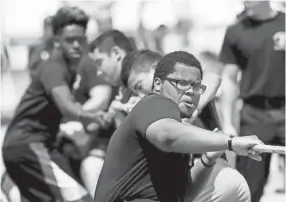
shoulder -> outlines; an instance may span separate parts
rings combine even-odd
[[[285,23],[285,13],[281,12],[278,12],[277,19],[276,17],[277,21],[283,22],[284,25]]]
[[[59,55],[54,55],[54,56],[42,62],[39,67],[39,75],[52,74],[52,75],[59,74],[64,74],[65,72],[65,65],[62,59]]]
[[[179,111],[179,108],[177,104],[172,100],[166,97],[153,93],[150,94],[146,96],[140,101],[138,103],[135,107],[141,110],[147,110],[147,109],[151,110],[155,112],[161,110],[167,110],[165,111],[171,110],[175,110]]]
[[[238,19],[236,22],[228,26],[226,31],[229,35],[230,34],[234,35],[236,33],[241,31],[241,29],[242,31],[244,26],[249,20],[249,19],[245,17],[245,18]]]
[[[95,64],[92,59],[88,56],[84,56],[81,60],[78,67],[78,72],[80,73],[94,71],[94,70],[97,71],[97,68]]]

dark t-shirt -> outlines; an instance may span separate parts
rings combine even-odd
[[[45,61],[50,58],[54,53],[55,55],[56,49],[54,45],[55,39],[54,37],[50,38],[45,40],[44,39],[42,40],[38,43],[34,44],[29,47],[28,64],[28,66],[31,76],[34,76],[36,73],[37,69],[40,65],[39,64],[44,61]]]
[[[98,76],[97,71],[97,67],[96,65],[90,57],[86,56],[85,57],[84,56],[79,64],[79,65],[75,82],[73,86],[73,88],[76,100],[80,103],[83,104],[90,98],[89,91],[94,87],[100,85],[110,85],[100,76]],[[115,98],[116,93],[117,95],[118,87],[113,87],[113,90],[111,100]]]
[[[73,85],[73,91],[76,101],[83,105],[86,102],[90,99],[90,90],[94,87],[98,86],[99,85],[109,85],[102,77],[97,74],[97,67],[93,60],[88,56],[86,55],[80,61],[75,81]],[[114,133],[115,129],[115,124],[112,124],[111,126],[106,129],[102,128],[100,130],[98,134],[99,135],[91,135],[89,136],[89,140],[88,149],[99,148],[103,149],[104,151],[107,147],[107,145],[112,134]],[[112,93],[111,97],[110,102],[114,99],[118,92],[118,87],[112,87]],[[81,134],[84,135],[86,134]]]
[[[228,28],[225,37],[220,56],[222,62],[229,64],[236,64],[242,69],[241,92],[241,97],[245,99],[254,96],[279,97],[285,97],[285,14],[280,12],[277,16],[271,19],[262,21],[246,18]]]
[[[95,195],[95,201],[100,202],[111,202],[113,201],[120,202],[125,200],[130,201],[136,199],[148,199],[165,202],[167,201],[171,202],[182,201],[189,178],[189,155],[179,154],[164,152],[157,148],[148,141],[145,133],[148,127],[156,121],[165,118],[170,118],[181,122],[180,112],[178,106],[170,99],[155,94],[151,94],[142,99],[133,109],[118,128],[112,137],[109,144],[103,168],[100,175]]]
[[[42,63],[36,75],[32,77],[31,83],[22,98],[16,110],[14,117],[9,125],[5,139],[4,146],[10,145],[27,144],[33,142],[54,142],[62,116],[52,97],[51,93],[52,89],[58,86],[65,85],[69,86],[71,90],[75,75],[67,66],[64,60],[60,54],[57,54],[48,60]]]

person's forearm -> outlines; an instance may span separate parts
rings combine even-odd
[[[212,173],[213,169],[213,167],[208,168],[203,165],[200,159],[199,159],[191,169],[191,179],[192,181],[188,188],[189,191],[185,194],[187,194],[186,197],[187,201],[191,201],[197,197],[197,196],[206,185]]]
[[[239,93],[239,89],[236,82],[235,84],[231,79],[227,78],[224,78],[222,84],[221,102],[222,110],[222,124],[225,125],[232,125],[233,115],[233,110],[235,106],[235,104],[238,98]]]
[[[200,110],[208,103],[214,98],[221,83],[221,79],[220,75],[216,74],[211,72],[205,71],[203,76],[202,83],[203,84],[206,86],[207,86],[206,91],[202,94],[200,98],[199,105]]]
[[[98,97],[92,97],[84,103],[82,107],[83,110],[87,111],[91,111],[95,112],[101,110],[103,111],[107,109],[108,108],[108,104],[109,104],[107,100],[98,99]]]
[[[173,140],[170,146],[171,150],[175,152],[192,153],[202,153],[210,151],[217,151],[226,150],[227,148],[227,142],[229,138],[229,136],[224,134],[218,134],[218,133],[202,129],[191,125],[187,126],[184,125],[184,126],[178,129],[179,128],[174,128],[168,132],[172,133],[170,134],[177,134],[173,136]]]
[[[72,121],[79,121],[85,124],[91,123],[95,121],[93,116],[91,116],[91,112],[84,110],[80,104],[76,102],[70,102],[72,103],[67,103],[65,109],[64,108],[64,113],[63,115]]]
[[[147,128],[146,134],[148,139],[154,144],[161,149],[168,152],[183,153],[202,153],[210,151],[222,151],[227,149],[227,142],[230,136],[225,134],[209,131],[192,125],[181,123],[172,119],[165,119],[157,122],[153,129],[152,133]]]

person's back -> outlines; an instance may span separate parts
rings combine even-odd
[[[152,145],[146,138],[145,131],[152,122],[166,116],[170,111],[174,112],[173,118],[180,121],[180,115],[179,110],[175,103],[169,99],[156,94],[152,94],[142,99],[133,109],[115,132],[110,141],[101,175],[100,176],[95,196],[95,201],[121,201],[125,200],[130,201],[134,199],[150,199],[156,201],[178,201],[182,200],[188,180],[189,164],[189,155],[178,154],[165,152]],[[167,113],[163,109],[171,109]]]

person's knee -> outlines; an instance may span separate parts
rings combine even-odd
[[[215,197],[222,199],[218,201],[224,202],[228,201],[239,202],[249,202],[251,201],[251,197],[249,188],[247,183],[243,176],[236,170],[229,167],[226,167],[221,170],[218,174],[215,180]]]
[[[20,192],[18,188],[19,187],[14,186],[10,191],[9,196],[10,201],[16,202],[20,202],[21,201],[21,197]]]
[[[85,173],[89,171],[94,172],[100,172],[103,165],[104,160],[102,158],[93,156],[88,156],[88,157],[84,159],[81,165],[81,171],[84,176],[85,174]]]

